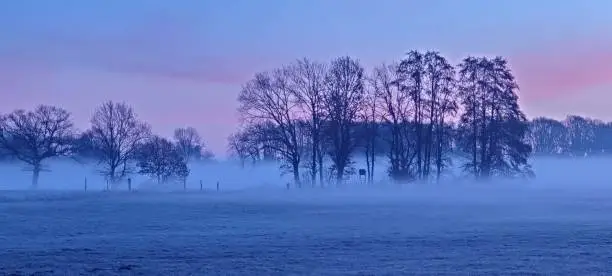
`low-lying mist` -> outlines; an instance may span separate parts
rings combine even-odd
[[[387,180],[384,161],[379,163],[373,185],[351,181],[340,187],[285,189],[292,175],[279,176],[278,164],[241,165],[230,161],[211,163],[192,163],[186,193],[181,183],[162,187],[144,176],[132,175],[134,192],[124,192],[127,188],[125,182],[115,188],[122,191],[103,192],[105,183],[92,164],[81,164],[67,160],[48,163],[50,171],[41,174],[38,190],[29,193],[31,173],[22,170],[19,164],[2,164],[0,170],[0,248],[0,274],[72,273],[93,274],[103,271],[112,274],[126,273],[126,265],[136,274],[152,275],[182,272],[186,274],[224,275],[240,269],[239,274],[249,275],[284,274],[344,275],[349,274],[402,274],[426,271],[435,274],[495,274],[504,273],[527,274],[535,272],[548,275],[599,274],[608,271],[611,255],[604,245],[610,243],[612,192],[607,168],[612,164],[609,158],[556,159],[551,158],[535,158],[531,161],[538,178],[527,180],[493,180],[487,183],[477,183],[455,172],[438,184],[411,183],[399,185]],[[88,180],[88,192],[83,191],[86,176]],[[199,192],[201,179],[205,191]],[[216,181],[220,183],[220,192],[216,191]]]
[[[537,178],[508,180],[494,179],[486,183],[477,183],[467,176],[462,175],[459,169],[450,170],[441,183],[431,184],[419,183],[396,185],[387,177],[385,161],[379,161],[375,168],[374,185],[368,185],[358,175],[354,175],[341,187],[326,184],[327,188],[313,187],[308,183],[301,189],[286,190],[287,184],[291,182],[291,174],[280,174],[279,164],[274,163],[242,164],[231,160],[200,163],[194,161],[190,165],[191,172],[186,183],[186,190],[191,191],[216,191],[218,182],[220,192],[241,191],[246,195],[257,194],[259,198],[264,194],[272,194],[273,190],[284,191],[282,197],[290,194],[294,197],[307,196],[313,194],[322,194],[343,196],[364,196],[372,198],[431,194],[437,197],[457,198],[461,196],[473,197],[485,193],[490,197],[497,193],[497,197],[517,193],[527,196],[529,192],[542,191],[553,191],[577,193],[612,189],[612,175],[608,168],[612,168],[612,158],[602,157],[578,158],[564,158],[538,157],[531,160]],[[106,189],[106,183],[94,162],[82,162],[67,159],[50,161],[46,164],[47,170],[41,173],[37,191],[84,191],[87,185],[87,191],[101,191]],[[23,164],[3,161],[0,165],[0,190],[11,191],[31,190],[31,172],[24,170]],[[145,175],[131,174],[132,189],[139,191],[180,191],[184,189],[182,183],[159,184]],[[112,190],[128,190],[127,180],[122,182]],[[357,160],[355,168],[365,168],[365,161]],[[302,177],[307,177],[305,168]]]

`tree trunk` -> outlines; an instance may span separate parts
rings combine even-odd
[[[317,158],[318,138],[314,137],[313,141],[312,154],[311,174],[312,187],[314,188],[316,185],[317,165]]]
[[[366,159],[367,175],[367,181],[366,179],[367,184],[371,184],[369,182],[371,174],[371,168],[370,163],[371,163],[370,159],[370,155],[369,150],[370,149],[366,148],[365,155],[366,155]]]
[[[323,159],[321,147],[319,144],[318,153],[318,157],[319,175],[319,179],[320,183],[319,183],[322,188],[326,185],[324,183],[323,164]]]
[[[373,184],[374,176],[375,160],[376,162],[375,157],[374,144],[373,142],[371,152],[372,150],[371,157],[371,163],[370,176],[369,183],[372,184]]]
[[[299,163],[295,163],[295,162],[292,164],[293,170],[294,184],[295,182],[296,187],[301,188],[300,178],[299,173]]]
[[[336,180],[336,185],[339,186],[342,184],[344,173],[344,166],[340,167],[342,168],[338,167],[337,169]]]
[[[31,186],[33,189],[37,189],[38,188],[39,176],[41,170],[40,165],[35,165],[33,169],[32,180]]]

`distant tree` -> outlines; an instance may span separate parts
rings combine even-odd
[[[608,154],[612,153],[612,123],[610,122],[594,121],[594,145],[593,149],[600,154]]]
[[[227,150],[229,157],[234,157],[239,159],[243,168],[246,160],[249,156],[249,151],[247,147],[246,142],[242,139],[244,138],[241,132],[231,133],[227,140],[228,147]]]
[[[91,130],[90,128],[92,142],[96,150],[99,154],[99,160],[102,165],[102,172],[107,178],[111,184],[115,184],[129,173],[132,172],[130,162],[134,161],[135,155],[139,145],[145,141],[150,135],[150,129],[148,125],[138,120],[132,108],[124,103],[117,103],[110,101],[105,103],[96,110],[91,120]]]
[[[569,143],[568,148],[570,153],[580,156],[591,153],[594,147],[595,135],[595,124],[591,119],[578,116],[571,115],[566,118],[564,122],[568,132],[568,139]]]
[[[463,167],[478,179],[487,179],[494,175],[505,176],[531,176],[533,173],[527,159],[531,153],[531,146],[525,142],[528,131],[528,123],[526,117],[520,109],[516,92],[518,87],[505,59],[498,57],[494,59],[467,57],[460,66],[460,94],[464,107],[464,111],[460,119],[460,128],[463,134],[463,150],[470,155],[469,161]]]
[[[268,73],[258,73],[254,79],[248,82],[241,91],[238,100],[240,104],[239,111],[242,121],[248,125],[253,126],[252,130],[260,144],[265,144],[266,149],[271,149],[279,155],[284,163],[283,167],[290,167],[295,184],[300,187],[300,177],[299,170],[301,162],[303,148],[300,142],[298,131],[298,100],[288,87],[288,74],[286,69],[281,69]]]
[[[33,172],[31,185],[35,188],[38,186],[39,175],[43,168],[43,161],[55,157],[68,155],[72,152],[71,141],[73,139],[74,131],[73,124],[70,117],[70,113],[63,109],[51,106],[41,105],[33,111],[17,110],[9,114],[0,116],[0,147],[7,153],[14,158],[27,164],[27,169]]]
[[[181,152],[169,141],[161,137],[154,136],[139,147],[138,154],[136,155],[137,165],[139,169],[139,173],[155,178],[158,183],[162,183],[167,182],[170,178],[175,177],[184,181],[189,174],[186,162],[183,156],[183,152]]]
[[[187,162],[192,159],[205,160],[209,160],[214,158],[214,154],[206,149],[201,137],[195,128],[191,127],[184,128],[179,128],[174,131],[174,138],[176,146],[182,156]]]
[[[327,124],[325,133],[329,144],[328,153],[333,164],[333,169],[336,175],[336,181],[339,183],[343,179],[345,174],[351,167],[352,162],[351,158],[358,144],[358,138],[356,135],[354,127],[364,100],[364,80],[365,82],[364,70],[358,61],[349,57],[341,57],[332,61],[331,65],[325,80],[327,93],[324,95],[323,107],[326,117]]]
[[[538,117],[530,122],[529,140],[535,154],[546,155],[556,155],[564,153],[568,150],[569,142],[569,135],[567,127],[562,122],[552,119],[542,117]]]
[[[79,161],[83,161],[87,159],[91,159],[96,160],[100,158],[100,155],[97,148],[95,147],[92,132],[89,130],[77,135],[72,141],[73,149],[73,157],[79,160]]]

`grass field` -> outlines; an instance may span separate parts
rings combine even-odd
[[[343,190],[338,189],[301,191],[259,190],[214,193],[108,192],[33,192],[17,191],[0,193],[0,274],[15,275],[211,275],[333,275],[498,274],[527,273],[591,275],[612,273],[612,194],[606,189],[536,189],[516,187],[505,188],[475,187],[468,188],[432,187]]]

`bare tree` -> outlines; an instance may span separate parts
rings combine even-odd
[[[239,158],[242,168],[243,166],[244,168],[246,159],[249,157],[249,150],[245,140],[245,137],[241,131],[236,133],[232,133],[227,139],[228,145],[227,151],[229,156]]]
[[[398,67],[398,79],[396,80],[403,92],[409,95],[412,102],[413,114],[412,124],[414,127],[415,149],[416,157],[416,174],[418,178],[422,178],[425,170],[424,165],[424,146],[427,142],[425,139],[424,130],[426,115],[427,102],[424,88],[424,78],[425,72],[424,55],[417,51],[410,51],[400,63]]]
[[[368,85],[365,91],[365,96],[362,108],[360,112],[360,118],[363,123],[362,136],[362,142],[365,150],[367,178],[368,183],[371,184],[374,182],[374,173],[377,150],[377,142],[379,134],[379,129],[381,120],[379,98],[380,94],[378,89],[381,81],[380,77],[377,73],[377,69],[375,69],[372,75],[368,79]]]
[[[185,128],[179,128],[174,131],[174,138],[176,146],[182,156],[187,162],[193,159],[207,160],[213,158],[212,152],[206,150],[202,139],[196,129],[192,127],[187,127]]]
[[[383,65],[375,69],[372,78],[372,86],[381,102],[381,118],[386,127],[384,138],[388,144],[388,154],[389,164],[388,173],[393,179],[401,181],[413,180],[416,176],[415,164],[416,148],[415,142],[413,138],[413,128],[411,120],[414,111],[410,94],[404,89],[402,89],[398,81],[401,80],[398,70],[398,65]]]
[[[568,151],[570,143],[570,133],[568,127],[561,122],[553,119],[542,117],[534,118],[530,123],[530,132],[529,130],[530,143],[535,154],[546,155],[558,155]],[[589,133],[587,131],[582,133]]]
[[[268,149],[272,149],[279,154],[282,159],[291,169],[295,183],[300,187],[300,177],[299,170],[302,154],[302,149],[298,134],[299,110],[298,101],[295,96],[288,87],[287,80],[287,70],[276,70],[271,73],[260,73],[243,87],[238,99],[240,103],[239,112],[244,122],[252,126],[261,126],[254,129],[257,133],[256,137],[266,140],[260,141],[266,144]]]
[[[136,157],[140,175],[141,173],[155,178],[159,184],[167,182],[170,178],[174,177],[183,181],[186,179],[189,174],[189,170],[187,166],[186,161],[179,150],[169,141],[163,138],[155,136],[150,139],[139,147],[138,153]]]
[[[457,93],[454,68],[446,59],[437,52],[429,51],[424,56],[424,79],[426,102],[426,112],[427,128],[424,133],[425,137],[423,145],[424,152],[423,159],[423,177],[428,178],[431,172],[431,168],[435,166],[436,172],[436,181],[439,181],[443,170],[450,159],[445,158],[449,148],[449,128],[447,124],[456,113],[458,108],[457,103]]]
[[[311,160],[309,164],[310,173],[312,184],[315,185],[317,174],[319,174],[320,185],[324,184],[323,173],[323,160],[322,145],[321,141],[322,137],[322,125],[324,117],[323,103],[325,90],[325,82],[326,66],[321,63],[314,62],[304,58],[287,68],[288,78],[288,87],[297,99],[303,112],[303,119],[309,123],[307,124],[310,138],[310,156]]]
[[[351,156],[357,145],[357,138],[354,132],[354,126],[364,99],[364,70],[358,61],[348,57],[341,57],[332,61],[330,69],[326,77],[326,87],[327,92],[324,98],[324,108],[327,124],[326,133],[330,145],[328,153],[333,163],[333,169],[335,170],[337,183],[341,182],[347,169],[349,169],[351,164]]]
[[[112,184],[117,184],[117,182],[131,172],[130,162],[134,160],[135,154],[139,146],[150,134],[150,127],[146,124],[138,120],[132,108],[124,103],[117,103],[110,101],[105,103],[96,110],[91,120],[91,129],[92,141],[94,145],[99,153],[100,163],[103,165],[102,172]]]
[[[573,155],[581,156],[589,154],[593,149],[594,144],[595,140],[595,125],[592,119],[586,118],[580,116],[570,115],[563,122],[567,129],[568,148]]]
[[[0,116],[0,148],[4,149],[11,156],[27,164],[29,170],[33,171],[31,187],[36,188],[38,185],[39,175],[43,167],[43,161],[50,158],[68,155],[71,151],[74,134],[73,124],[70,117],[70,113],[63,109],[51,106],[41,105],[33,111],[17,110],[9,114]]]

